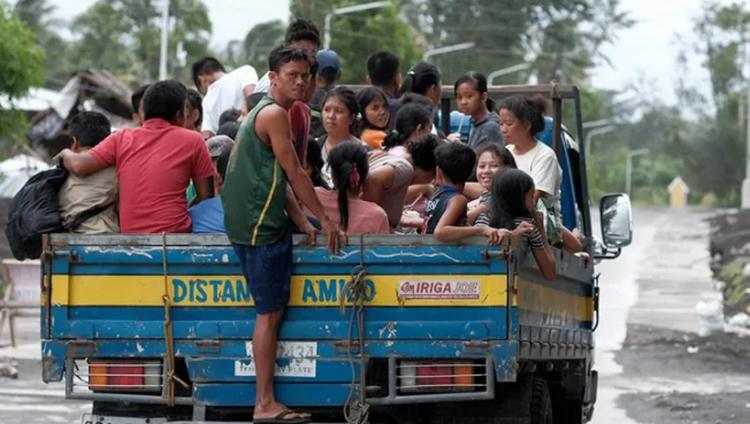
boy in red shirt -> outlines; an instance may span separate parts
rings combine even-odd
[[[109,136],[94,148],[84,153],[75,153],[68,149],[63,150],[60,155],[65,167],[75,175],[84,176],[111,166],[116,166],[119,189],[119,211],[121,233],[183,233],[192,231],[185,191],[192,179],[196,189],[198,202],[213,196],[212,179],[215,172],[205,143],[199,133],[182,128],[186,115],[187,89],[179,82],[172,79],[155,83],[148,88],[143,99],[144,122],[141,127],[121,130]]]

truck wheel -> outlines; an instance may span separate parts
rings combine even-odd
[[[545,380],[538,378],[534,378],[532,382],[532,390],[530,406],[530,424],[554,424],[551,399],[548,387]]]
[[[555,417],[558,424],[581,424],[589,420],[584,419],[583,403],[579,400],[565,399],[554,406]]]

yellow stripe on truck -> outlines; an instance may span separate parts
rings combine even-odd
[[[579,321],[589,322],[593,321],[593,299],[589,296],[578,295],[555,289],[554,286],[560,282],[538,283],[516,278],[516,292],[513,298],[513,306],[530,311],[567,320],[569,318]]]
[[[364,282],[366,288],[367,304],[373,306],[451,306],[482,307],[507,306],[506,276],[501,275],[371,275]],[[163,275],[136,276],[74,275],[53,275],[52,304],[62,306],[162,306]],[[175,306],[219,307],[246,306],[254,305],[244,277],[236,275],[224,276],[168,276],[169,293]],[[338,275],[292,276],[290,306],[306,307],[339,306],[343,287],[350,277]]]

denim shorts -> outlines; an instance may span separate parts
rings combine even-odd
[[[281,311],[287,306],[290,298],[290,282],[293,262],[292,257],[292,235],[289,231],[281,240],[267,245],[253,246],[233,243],[233,247],[240,261],[241,268],[249,287],[250,292],[253,298],[257,315]]]

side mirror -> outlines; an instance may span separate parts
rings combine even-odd
[[[603,242],[606,247],[610,249],[618,249],[631,244],[633,235],[632,212],[630,200],[626,194],[610,194],[603,197],[600,202],[600,219],[602,232]]]

